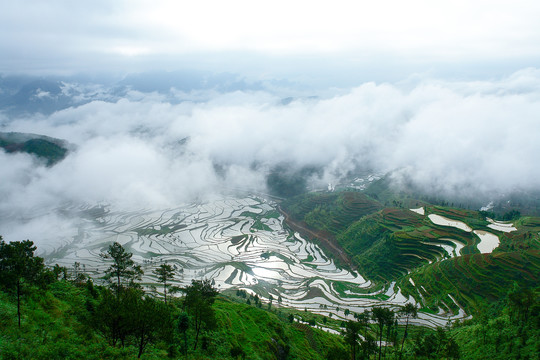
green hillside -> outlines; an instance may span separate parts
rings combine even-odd
[[[404,294],[413,296],[427,308],[434,308],[438,307],[456,312],[459,310],[455,303],[448,295],[452,296],[460,305],[478,314],[488,306],[504,300],[514,283],[518,283],[522,287],[533,289],[538,287],[540,270],[540,251],[536,250],[515,252],[501,252],[489,254],[482,254],[466,255],[431,264],[418,269],[402,279],[398,283]],[[413,279],[414,286],[408,279]],[[427,300],[422,302],[422,297]]]
[[[326,193],[309,193],[298,196],[284,202],[280,205],[290,215],[294,218],[302,220],[308,225],[318,230],[327,231],[333,235],[337,235],[347,229],[350,225],[364,216],[372,213],[382,208],[382,205],[377,201],[370,198],[359,192],[346,192]]]
[[[17,328],[17,309],[12,296],[0,291],[0,330],[3,334],[0,338],[0,358],[45,359],[98,359],[107,358],[128,359],[137,358],[137,350],[134,343],[122,348],[111,346],[107,341],[91,324],[92,318],[91,305],[95,300],[86,286],[78,287],[69,282],[54,282],[44,290],[33,289],[29,291],[22,308],[23,317],[21,330]],[[205,348],[197,352],[190,351],[190,358],[220,359],[231,358],[231,350],[235,347],[242,350],[248,359],[279,359],[281,352],[285,358],[296,359],[325,359],[326,349],[333,346],[343,347],[339,337],[308,326],[304,329],[294,326],[274,313],[252,306],[231,301],[223,297],[218,297],[213,307],[216,313],[217,326],[216,330],[204,335],[202,339]],[[160,359],[181,351],[182,336],[172,326],[169,330],[172,337],[170,344],[163,340],[151,345],[143,355],[144,359]],[[170,304],[171,313],[179,313],[181,309],[181,301]],[[192,347],[193,335],[190,331],[188,335],[188,343]],[[170,346],[179,346],[176,350]],[[97,288],[98,297],[101,290]]]
[[[65,142],[57,139],[39,135],[19,133],[0,133],[0,148],[2,148],[8,153],[14,153],[21,152],[30,154],[39,158],[45,161],[47,166],[52,166],[65,158],[68,152]]]
[[[43,266],[43,259],[33,256],[34,246],[30,241],[6,243],[0,238],[0,359],[134,359],[138,357],[146,359],[180,358],[197,359],[325,359],[330,348],[345,352],[341,337],[306,325],[291,322],[291,317],[276,307],[264,306],[253,298],[253,305],[246,304],[245,298],[220,296],[214,288],[209,292],[210,282],[200,281],[182,289],[181,294],[164,301],[161,295],[155,297],[143,290],[138,282],[140,267],[130,260],[132,253],[126,253],[119,244],[121,256],[105,258],[114,260],[115,267],[111,266],[102,278],[108,285],[98,286],[82,273],[71,277],[65,268],[56,266],[52,269]],[[209,288],[197,288],[195,284],[202,284]]]
[[[540,249],[540,218],[522,217],[514,222],[515,230],[508,233],[487,227],[491,224],[481,212],[442,206],[423,206],[424,215],[406,208],[382,208],[378,202],[361,193],[344,191],[335,193],[311,193],[300,196],[283,203],[282,207],[294,221],[303,221],[311,230],[331,232],[333,241],[344,250],[362,275],[377,282],[387,283],[395,280],[405,294],[413,296],[428,309],[441,308],[455,312],[459,309],[447,295],[451,294],[468,311],[476,312],[503,297],[514,282],[526,287],[535,286],[540,279],[540,261],[538,253]],[[490,254],[481,254],[477,247],[481,240],[475,231],[496,234],[501,244]],[[442,216],[449,221],[462,223],[469,231],[457,227],[437,224],[430,219],[430,215]],[[414,288],[409,278],[416,284],[421,284],[424,288]]]
[[[485,301],[491,302],[491,308],[479,307],[474,319],[454,323],[451,327],[432,329],[410,325],[409,318],[414,318],[417,309],[411,304],[395,309],[376,307],[354,316],[355,320],[343,321],[299,310],[273,306],[242,290],[220,295],[209,280],[193,280],[191,284],[182,288],[169,287],[168,297],[143,289],[140,283],[142,272],[140,266],[131,260],[132,255],[116,242],[101,257],[111,265],[100,279],[103,285],[98,286],[82,272],[71,273],[57,265],[52,268],[44,267],[43,259],[32,255],[36,248],[31,241],[6,243],[0,238],[0,359],[280,359],[318,359],[341,360],[352,359],[481,359],[536,358],[540,351],[538,267],[538,250],[465,255],[425,266],[398,280],[399,287],[414,296],[422,290],[420,311],[435,311],[434,307],[457,311],[448,294],[453,294],[458,301],[475,306]],[[173,275],[172,267],[164,263],[154,271],[162,287],[166,286],[165,278]],[[341,336],[320,330],[320,326],[341,330]],[[532,227],[534,222],[529,219],[525,222]]]

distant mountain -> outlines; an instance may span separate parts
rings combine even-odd
[[[52,166],[64,159],[67,155],[70,146],[66,141],[41,135],[24,133],[8,132],[9,133],[0,132],[0,147],[4,149],[7,153],[12,153],[23,152],[33,155],[46,161],[47,166]]]
[[[259,82],[250,82],[236,74],[228,73],[214,73],[191,70],[170,72],[162,71],[130,74],[122,78],[101,79],[97,78],[90,79],[82,76],[62,77],[0,76],[0,113],[4,113],[10,117],[39,113],[47,115],[66,108],[79,106],[95,100],[113,102],[129,96],[129,91],[136,91],[144,93],[151,93],[156,92],[167,96],[165,102],[178,103],[184,100],[178,97],[177,92],[189,93],[204,90],[211,90],[221,92],[246,91],[255,91],[264,89],[264,85]]]
[[[229,73],[223,73],[217,74],[209,72],[187,70],[183,71],[167,72],[163,71],[132,74],[127,76],[122,80],[118,82],[118,86],[124,87],[143,92],[152,92],[167,93],[173,88],[177,90],[189,92],[194,90],[211,89],[228,92],[233,91],[256,90],[262,89],[261,83],[248,83],[242,78],[235,74]]]
[[[73,101],[71,96],[63,92],[63,84],[58,81],[50,81],[42,79],[32,80],[23,84],[19,87],[14,88],[5,87],[1,89],[0,98],[0,109],[5,112],[11,115],[17,115],[35,113],[50,114],[61,109],[63,109],[73,105]],[[3,81],[0,85],[4,85]]]

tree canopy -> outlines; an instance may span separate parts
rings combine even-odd
[[[126,287],[136,287],[140,286],[135,282],[141,279],[143,272],[140,266],[135,263],[132,259],[133,254],[126,251],[122,245],[117,242],[110,245],[106,253],[99,254],[103,259],[112,260],[112,264],[105,272],[104,279],[108,281],[111,288],[115,290],[118,297],[120,290]]]
[[[17,298],[17,304],[18,326],[21,327],[21,315],[20,304],[23,287],[27,284],[36,283],[44,271],[44,266],[43,259],[34,255],[34,251],[37,249],[33,242],[29,240],[11,242],[7,244],[0,236],[0,286],[9,291],[15,291]]]
[[[175,272],[172,266],[168,264],[162,264],[152,272],[157,276],[158,282],[159,282],[163,283],[164,293],[164,302],[167,303],[167,290],[168,284],[167,282],[173,279],[175,274]]]
[[[218,292],[212,285],[211,281],[207,279],[202,280],[192,280],[191,285],[185,287],[181,290],[185,293],[184,302],[184,306],[191,317],[192,317],[196,333],[194,347],[195,350],[197,347],[199,335],[202,328],[211,329],[216,326],[215,315],[212,306],[218,293]]]

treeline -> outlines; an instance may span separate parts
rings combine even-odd
[[[459,346],[453,337],[449,335],[448,329],[439,327],[435,330],[418,331],[416,327],[414,337],[410,337],[410,319],[417,317],[418,310],[415,305],[408,303],[397,311],[386,307],[374,307],[369,311],[354,315],[355,320],[342,323],[343,328],[342,333],[344,341],[348,347],[348,353],[340,352],[338,348],[329,350],[327,360],[347,359],[456,359],[460,358]],[[403,325],[398,325],[398,319],[402,320]]]
[[[342,332],[343,338],[348,347],[347,354],[337,349],[330,349],[327,359],[472,359],[540,359],[540,303],[538,297],[538,289],[522,288],[516,283],[499,305],[472,319],[457,321],[435,330],[416,326],[411,329],[410,320],[417,316],[417,308],[411,304],[407,304],[397,311],[387,308],[375,307],[370,311],[354,315],[355,319],[342,324],[344,329]],[[398,327],[397,318],[401,318],[401,323]]]

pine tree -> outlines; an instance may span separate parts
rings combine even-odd
[[[6,244],[0,236],[0,285],[8,290],[14,289],[17,297],[17,305],[18,327],[21,327],[21,298],[25,285],[31,283],[35,283],[44,270],[43,259],[34,255],[34,251],[37,249],[33,242],[28,240],[11,242]]]
[[[141,286],[134,281],[142,279],[143,272],[140,266],[138,265],[131,259],[133,254],[126,251],[119,242],[115,242],[109,246],[107,253],[100,254],[101,257],[107,260],[112,260],[113,262],[109,268],[105,272],[104,279],[110,283],[110,287],[115,290],[118,299],[121,289],[127,287],[137,287]]]
[[[211,284],[210,280],[206,279],[204,280],[192,280],[191,286],[187,286],[182,290],[185,294],[184,305],[188,313],[192,317],[196,334],[195,336],[194,351],[197,347],[199,334],[202,328],[211,329],[215,327],[216,323],[214,311],[212,305],[218,293]]]
[[[417,307],[411,303],[407,303],[400,311],[400,313],[406,316],[406,324],[404,333],[401,346],[400,353],[400,359],[401,359],[405,340],[408,334],[408,328],[409,318],[411,317],[415,318],[417,315]]]
[[[162,264],[156,269],[152,272],[157,276],[159,282],[163,283],[164,291],[164,299],[165,305],[167,302],[167,285],[168,287],[167,281],[169,281],[174,278],[175,273],[173,267],[170,265],[166,264]]]

